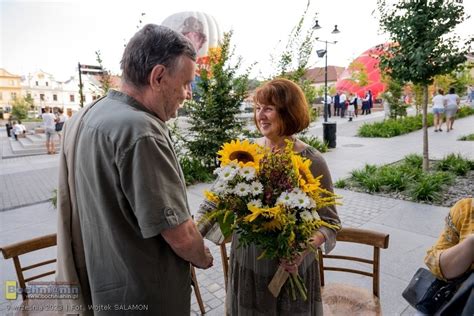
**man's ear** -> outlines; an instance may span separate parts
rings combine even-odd
[[[165,72],[167,68],[163,65],[159,64],[154,66],[150,74],[149,79],[149,83],[151,88],[154,89],[160,89],[162,80]]]

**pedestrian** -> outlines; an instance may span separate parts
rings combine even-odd
[[[327,110],[327,113],[328,117],[331,117],[331,107],[332,99],[330,95],[326,95],[325,106],[324,105],[324,110]]]
[[[438,91],[437,95],[433,97],[432,102],[433,103],[432,110],[435,117],[434,118],[435,132],[442,132],[443,115],[445,111],[446,103],[446,99],[444,95],[444,91],[442,89],[438,89]]]
[[[348,113],[349,120],[347,121],[351,122],[353,119],[354,114],[355,110],[355,107],[357,103],[357,96],[352,93],[350,95],[350,99],[347,111]]]
[[[342,92],[339,97],[339,101],[340,117],[343,118],[345,117],[345,113],[347,105],[347,98],[344,92]]]
[[[361,97],[357,94],[355,94],[356,99],[356,103],[354,105],[354,112],[356,117],[358,117],[358,109],[361,108],[362,110],[362,103],[363,105],[362,101],[363,101]]]
[[[371,114],[371,110],[373,106],[373,100],[372,91],[370,90],[368,90],[366,95],[365,100],[367,103],[366,111],[366,115],[369,114]]]
[[[54,138],[57,134],[55,128],[55,122],[56,118],[54,114],[52,113],[51,112],[51,108],[47,105],[44,110],[44,113],[42,114],[43,126],[45,130],[46,139],[46,143],[45,143],[48,155],[49,154],[55,154],[56,152],[55,147]]]
[[[96,306],[123,306],[127,308],[113,310],[112,315],[134,314],[147,315],[190,315],[191,278],[190,263],[199,268],[210,268],[213,259],[192,219],[187,199],[185,181],[177,158],[166,122],[176,116],[177,108],[192,97],[191,87],[196,67],[196,52],[190,41],[181,34],[163,26],[148,24],[136,33],[127,44],[121,60],[122,84],[120,91],[110,89],[107,95],[77,113],[65,123],[60,161],[58,196],[58,262],[56,282],[80,283],[82,302]],[[129,306],[143,306],[147,308],[132,312]]]
[[[460,103],[460,99],[459,97],[455,92],[455,87],[454,89],[453,87],[449,89],[449,93],[445,96],[446,102],[446,108],[445,112],[446,120],[447,132],[448,132],[453,129],[454,119],[455,121],[455,116],[458,110],[458,107]]]
[[[64,115],[64,110],[61,108],[59,108],[58,111],[58,115],[56,121],[55,129],[58,134],[58,136],[61,143],[62,134],[62,131],[64,124],[68,119],[68,117],[65,113]]]
[[[333,98],[334,106],[334,116],[339,116],[340,114],[340,95],[339,90]]]
[[[470,86],[468,93],[468,100],[470,103],[472,109],[474,109],[474,86]]]

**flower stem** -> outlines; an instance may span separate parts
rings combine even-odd
[[[299,275],[298,272],[294,272],[296,273],[291,273],[290,282],[294,283],[295,284],[304,302],[305,301],[307,300],[307,290],[303,280]]]

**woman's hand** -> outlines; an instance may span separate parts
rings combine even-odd
[[[288,272],[290,273],[294,273],[298,271],[298,267],[303,261],[306,256],[311,250],[312,249],[307,249],[302,253],[296,256],[289,260],[282,259],[280,263],[283,268]],[[323,234],[321,232],[317,231],[310,240],[311,247],[315,249],[321,245],[325,242],[325,238]]]

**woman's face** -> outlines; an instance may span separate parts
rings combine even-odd
[[[255,110],[255,115],[257,126],[262,134],[264,136],[271,139],[275,138],[280,136],[280,127],[281,121],[279,115],[275,106],[271,105],[263,105],[257,104]]]

